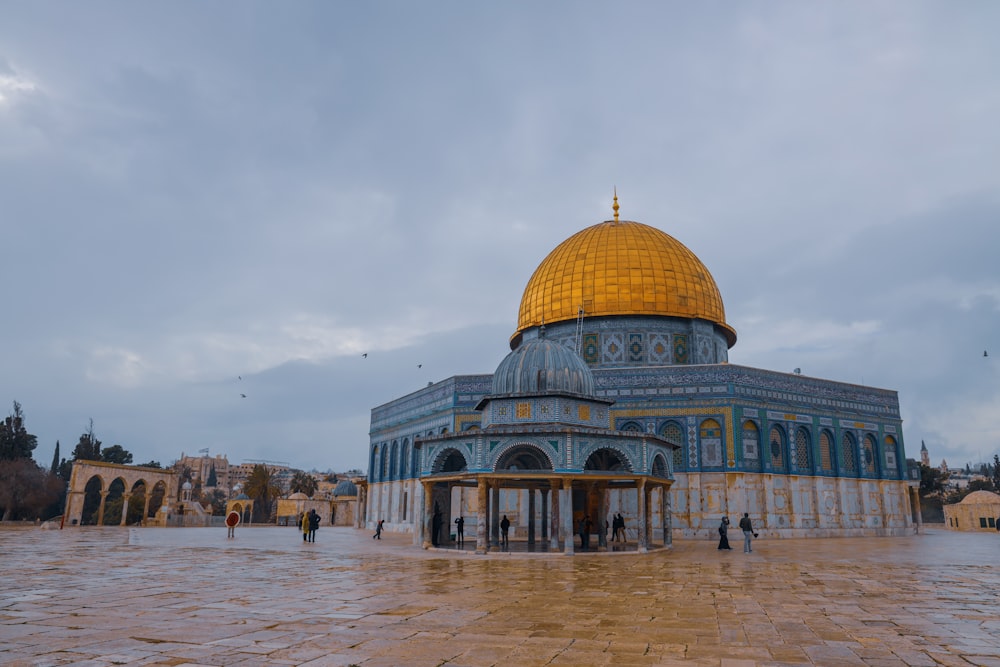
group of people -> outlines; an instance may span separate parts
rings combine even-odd
[[[303,541],[308,542],[315,542],[316,533],[320,523],[320,517],[315,509],[311,509],[307,512],[304,512],[299,520],[303,535]]]
[[[752,539],[758,537],[758,534],[754,531],[751,519],[749,518],[748,513],[744,513],[739,523],[739,527],[744,536],[744,553],[748,553],[752,552]],[[732,550],[728,540],[728,530],[730,523],[728,517],[724,516],[721,520],[718,530],[720,537],[718,548],[720,550]]]

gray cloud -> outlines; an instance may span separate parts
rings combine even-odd
[[[207,446],[234,459],[262,458],[324,468],[365,467],[368,409],[451,373],[491,372],[506,351],[522,288],[545,254],[573,232],[610,216],[611,187],[618,185],[623,217],[656,225],[691,247],[714,273],[739,336],[732,361],[898,389],[910,456],[926,438],[933,455],[956,463],[990,456],[997,448],[997,365],[981,351],[996,341],[999,278],[990,254],[997,245],[998,166],[996,6],[976,3],[961,14],[936,5],[683,7],[660,5],[542,7],[301,4],[276,10],[267,4],[142,6],[65,3],[58,7],[9,6],[0,29],[0,227],[5,251],[0,276],[6,286],[0,398],[23,403],[43,461],[59,438],[66,452],[93,416],[99,438],[165,462]],[[254,390],[238,400],[236,375]]]

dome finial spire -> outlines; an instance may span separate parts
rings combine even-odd
[[[614,188],[614,198],[613,203],[614,221],[615,223],[619,222],[619,207],[617,195],[616,186]]]

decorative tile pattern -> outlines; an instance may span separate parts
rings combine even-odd
[[[643,340],[643,333],[628,333],[628,361],[632,363],[642,363],[645,359]]]
[[[673,355],[674,363],[679,364],[687,364],[689,359],[688,336],[684,334],[675,334],[673,337]]]
[[[649,363],[655,365],[666,365],[672,363],[670,335],[658,333],[652,333],[648,335],[649,343]]]
[[[602,340],[601,364],[620,364],[624,362],[626,357],[626,347],[624,343],[624,336],[620,333],[611,333],[604,336]]]
[[[594,333],[585,333],[582,337],[582,357],[587,364],[596,364],[599,360],[598,334]]]

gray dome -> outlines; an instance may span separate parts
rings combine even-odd
[[[525,341],[503,359],[493,375],[492,395],[567,393],[594,397],[595,389],[592,373],[581,357],[564,345],[540,337]]]
[[[357,488],[355,484],[349,480],[341,480],[336,486],[333,492],[333,497],[346,496],[357,496]]]

